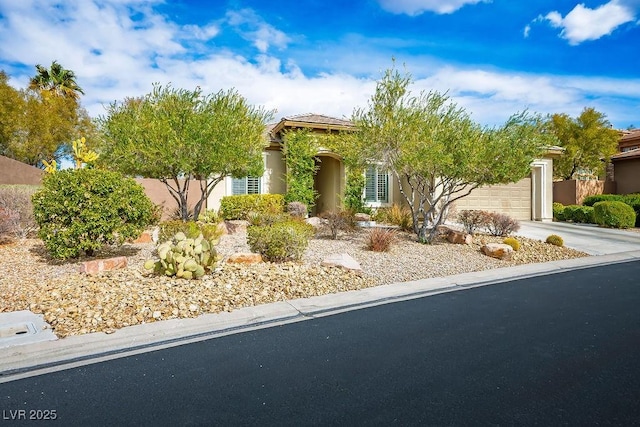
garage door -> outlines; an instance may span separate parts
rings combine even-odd
[[[519,220],[531,220],[531,199],[532,195],[531,184],[531,178],[529,177],[516,183],[503,185],[482,187],[473,190],[471,194],[455,202],[455,209],[458,211],[468,209],[475,209],[503,213]]]

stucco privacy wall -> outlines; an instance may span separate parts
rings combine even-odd
[[[146,194],[155,205],[162,206],[163,210],[162,217],[163,220],[169,219],[177,209],[178,205],[171,195],[165,184],[160,181],[161,180],[146,178],[137,178],[134,180],[144,188]],[[187,199],[189,208],[193,208],[199,199],[200,194],[199,181],[195,180],[191,180],[189,187],[189,195]]]
[[[0,184],[15,185],[40,185],[43,177],[44,171],[40,169],[15,160],[4,156],[0,156]]]

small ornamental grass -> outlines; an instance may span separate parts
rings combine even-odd
[[[370,230],[367,235],[366,240],[366,249],[377,252],[386,252],[390,250],[391,246],[397,239],[397,235],[395,231],[391,229],[379,228],[377,227]]]

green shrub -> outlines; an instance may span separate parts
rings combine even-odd
[[[624,196],[615,194],[602,194],[598,195],[594,195],[585,197],[583,201],[582,205],[587,206],[593,206],[597,203],[601,201],[623,201]]]
[[[221,257],[217,253],[214,246],[217,242],[204,238],[201,234],[194,239],[188,237],[182,232],[178,232],[172,238],[165,242],[160,244],[157,249],[158,259],[156,260],[150,259],[145,262],[144,268],[157,274],[187,279],[198,279],[212,270]]]
[[[208,209],[205,211],[200,213],[199,218],[198,216],[198,221],[203,223],[218,224],[222,222],[222,219],[218,213],[213,209]]]
[[[222,233],[217,224],[215,223],[211,223],[188,221],[183,221],[178,219],[174,220],[165,221],[159,224],[159,233],[158,238],[159,242],[164,242],[172,239],[176,234],[180,232],[184,233],[187,238],[194,239],[198,237],[201,233],[207,240],[218,240]]]
[[[595,223],[594,212],[593,207],[589,206],[569,205],[564,207],[563,215],[566,221],[571,221],[575,223],[586,223],[593,224]]]
[[[562,247],[564,244],[562,237],[561,237],[557,235],[551,235],[546,238],[546,243],[551,244],[555,246]]]
[[[365,212],[368,213],[372,210],[366,207],[364,197],[363,195],[366,182],[364,171],[359,168],[350,168],[347,172],[345,189],[343,202],[344,208],[357,213],[361,213]]]
[[[267,226],[272,225],[279,222],[284,222],[292,219],[291,215],[287,213],[264,213],[250,212],[247,216],[247,220],[251,226]]]
[[[636,214],[633,208],[625,203],[618,201],[603,201],[595,203],[594,207],[594,214],[596,223],[602,226],[614,228],[633,228],[636,222]]]
[[[120,245],[127,240],[137,238],[153,220],[154,206],[144,192],[143,188],[132,179],[124,177],[119,173],[87,168],[81,169],[59,171],[46,175],[43,180],[43,188],[32,196],[34,217],[40,228],[39,235],[52,257],[63,259],[79,256],[83,250],[89,256],[106,244]]]
[[[503,243],[508,245],[512,247],[514,251],[519,251],[519,250],[521,246],[520,242],[515,238],[511,237],[508,237],[503,240]]]
[[[558,221],[565,221],[564,210],[565,206],[562,204],[554,201],[553,206],[553,218]]]
[[[226,196],[221,199],[220,216],[225,220],[232,220],[241,219],[246,220],[249,212],[264,213],[282,213],[284,210],[284,196],[279,194],[252,194],[250,195],[240,195]]]
[[[281,222],[268,226],[249,226],[247,229],[247,242],[252,251],[261,254],[266,260],[274,262],[284,261],[292,259],[299,260],[308,246],[309,240],[314,234],[314,230],[311,225],[301,221],[292,221]]]
[[[392,244],[396,241],[397,237],[395,231],[391,229],[386,229],[377,227],[370,230],[367,236],[366,241],[366,245],[367,249],[377,252],[385,252],[389,250]]]
[[[31,199],[34,193],[38,190],[39,186],[19,185],[0,185],[0,239],[4,238],[10,240],[13,238],[25,238],[35,235],[38,228],[37,224],[33,215],[33,207]]]
[[[638,194],[630,194],[625,196],[623,201],[627,204],[633,208],[636,214],[636,220],[635,227],[640,227],[640,195]]]

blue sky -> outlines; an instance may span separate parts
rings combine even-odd
[[[355,107],[365,106],[382,72],[392,64],[392,57],[415,78],[414,91],[429,90],[446,91],[480,123],[495,126],[522,109],[543,114],[556,113],[579,114],[584,107],[593,107],[605,113],[616,128],[640,127],[640,0],[579,1],[447,0],[260,1],[240,0],[218,1],[66,0],[0,0],[0,67],[10,75],[13,86],[24,87],[38,64],[49,65],[53,59],[75,71],[86,94],[81,101],[93,117],[104,113],[104,104],[149,92],[154,82],[192,89],[200,85],[207,93],[234,87],[252,103],[277,110],[275,117],[311,112],[348,118]]]

